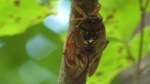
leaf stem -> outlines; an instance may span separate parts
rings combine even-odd
[[[141,12],[141,20],[142,18],[141,23],[141,27],[140,31],[141,31],[140,43],[140,47],[139,52],[138,61],[136,69],[135,78],[135,84],[139,84],[141,74],[140,65],[141,65],[142,53],[143,42],[143,38],[144,32],[143,31],[145,20],[145,14],[146,12],[145,11],[148,5],[149,0],[146,0],[146,3],[144,9],[142,6],[142,0],[139,0]]]
[[[132,55],[128,44],[126,44],[126,46],[128,54],[129,59],[133,62],[134,66],[135,66],[136,63],[134,57]]]

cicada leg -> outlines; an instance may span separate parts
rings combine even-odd
[[[81,21],[83,19],[81,18],[75,18],[75,14],[74,14],[71,19],[71,22],[76,21]]]
[[[101,4],[97,2],[94,0],[93,0],[95,3],[99,5],[93,12],[94,13],[90,13],[94,15],[98,14],[101,8]]]

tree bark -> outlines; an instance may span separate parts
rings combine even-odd
[[[64,57],[63,55],[62,60],[61,67],[59,77],[58,84],[86,84],[88,70],[87,68],[78,76],[80,77],[75,78],[71,78],[67,73],[65,67]],[[94,3],[94,1],[92,0],[71,0],[71,5],[70,18],[69,20],[71,19],[74,14],[75,14],[75,18],[80,18],[78,17],[82,18],[83,16],[79,14],[75,8],[76,1],[78,2],[78,6],[88,15],[88,14],[93,12],[93,10],[97,8],[98,4]],[[79,22],[80,21],[73,22],[69,21],[69,29],[68,27],[67,37],[67,39],[69,35],[72,30]],[[66,42],[64,45],[64,49],[65,51],[65,46]],[[97,2],[98,2],[98,0],[94,0]]]

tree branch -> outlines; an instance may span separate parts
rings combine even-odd
[[[141,73],[149,67],[150,67],[150,63],[148,63],[148,64],[144,66],[141,70]]]
[[[140,29],[141,33],[141,35],[140,39],[141,37],[140,42],[140,46],[138,59],[137,68],[136,66],[137,69],[135,75],[135,84],[139,84],[141,74],[140,65],[141,65],[142,53],[143,42],[143,38],[144,32],[143,31],[145,20],[145,14],[146,12],[145,11],[148,5],[148,1],[150,0],[146,0],[146,3],[144,8],[142,5],[142,0],[139,0],[141,12],[141,19],[142,17],[141,24],[141,31]]]
[[[140,39],[141,37],[140,42],[140,46],[138,60],[137,67],[137,71],[141,70],[140,69],[141,59],[142,53],[143,39],[143,30],[145,21],[144,20],[145,14],[145,10],[143,9],[141,0],[139,0],[140,4],[141,12],[141,19],[142,17],[140,32],[141,30],[141,35]]]
[[[83,71],[79,77],[75,78],[71,78],[67,73],[65,67],[64,57],[63,55],[61,66],[60,73],[59,77],[58,84],[86,84],[87,76],[87,72],[88,72],[87,68]],[[81,17],[82,18],[83,16],[79,14],[75,8],[76,1],[79,3],[79,7],[87,14],[91,13],[97,6],[98,5],[94,3],[93,0],[87,0],[84,2],[83,2],[84,0],[71,0],[71,5],[70,18],[71,20],[71,18],[75,13],[75,17],[77,18]],[[80,22],[76,21],[78,22],[71,22],[70,20],[69,25],[69,26],[67,34],[67,39],[69,35],[73,28]],[[98,0],[94,0],[97,2],[98,2]],[[81,2],[82,4],[81,6],[80,4]],[[64,48],[65,50],[65,45]]]

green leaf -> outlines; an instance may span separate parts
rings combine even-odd
[[[136,34],[131,42],[130,47],[131,52],[133,56],[136,60],[138,59],[139,51],[140,41],[141,37],[141,33],[140,32]],[[149,36],[150,38],[150,26],[149,26],[145,28],[144,29],[144,36],[143,34],[144,38],[143,36],[143,42],[142,53],[142,57],[146,56],[146,54],[147,54],[149,50],[147,49],[149,49],[150,41]]]
[[[1,17],[0,22],[0,36],[7,36],[5,35],[9,36],[17,34],[20,34],[26,31],[27,28],[38,23],[42,21],[49,15],[54,13],[55,12],[48,9],[48,8],[37,1],[35,0],[1,0],[0,3],[0,19]],[[56,2],[58,2],[57,0]]]
[[[139,4],[137,0],[124,0],[120,1],[116,0],[111,0],[107,1],[109,2],[107,6],[106,4],[108,3],[104,1],[102,3],[102,9],[100,13],[101,13],[104,19],[105,27],[106,25],[107,36],[113,37],[119,39],[123,41],[128,41],[130,38],[133,32],[140,20],[140,11]],[[103,7],[103,3],[105,3],[104,5]]]
[[[130,63],[127,59],[126,61],[127,55],[126,51],[127,52],[126,48],[123,43],[115,41],[116,40],[109,39],[109,43],[110,42],[102,55],[102,57],[98,68],[94,75],[90,78],[88,80],[87,84],[95,83],[96,84],[107,84],[107,83],[109,84],[109,81],[113,79],[112,78],[116,75],[127,66],[131,64],[131,61]]]
[[[102,6],[100,13],[103,17],[106,31],[107,39],[109,40],[109,44],[108,45],[104,51],[98,68],[94,75],[90,78],[88,78],[87,84],[110,84],[110,81],[122,70],[128,66],[132,64],[132,62],[129,58],[129,52],[128,45],[132,53],[131,54],[137,59],[139,51],[139,48],[140,36],[138,33],[132,40],[131,37],[135,29],[139,23],[141,19],[140,13],[140,9],[139,2],[136,0],[108,0],[106,1],[100,0],[100,2]],[[150,42],[149,38],[150,32],[150,28],[148,27],[144,29],[144,35],[143,52],[142,56],[145,56],[148,50],[149,42]]]

